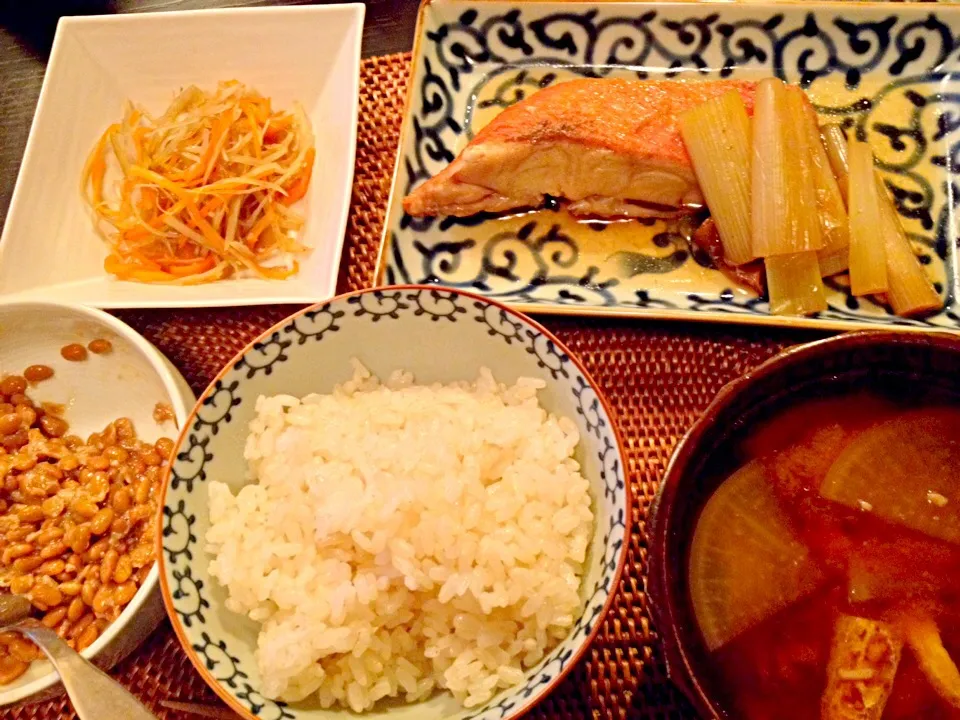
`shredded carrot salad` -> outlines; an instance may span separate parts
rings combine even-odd
[[[305,195],[311,178],[315,155],[312,130],[305,114],[298,105],[288,112],[273,111],[269,100],[236,81],[223,82],[212,95],[192,86],[180,93],[162,116],[156,117],[128,102],[122,121],[107,128],[90,153],[83,173],[82,190],[95,213],[97,229],[112,247],[104,263],[105,270],[120,279],[149,283],[196,284],[218,280],[239,272],[269,279],[285,279],[298,271],[298,262],[291,256],[309,249],[294,240],[304,221],[290,206]],[[120,168],[116,188],[106,180],[114,164]]]

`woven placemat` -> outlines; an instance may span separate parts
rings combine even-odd
[[[806,333],[712,325],[540,317],[583,361],[609,399],[625,440],[630,479],[637,501],[632,521],[628,564],[614,606],[588,653],[567,679],[530,714],[530,718],[570,719],[680,718],[695,717],[686,702],[665,678],[654,626],[650,622],[645,586],[647,556],[646,521],[649,507],[673,447],[722,386],[786,346],[816,337]],[[409,54],[370,58],[362,64],[357,158],[351,210],[338,287],[341,292],[367,287],[372,283],[405,96]],[[173,361],[199,393],[226,362],[258,334],[293,311],[289,306],[232,309],[122,312],[118,315],[148,338]],[[219,703],[195,672],[177,642],[168,623],[163,624],[142,647],[115,670],[117,677],[164,719],[188,717],[161,707],[160,700]],[[20,720],[76,718],[65,700],[6,709],[2,716]]]

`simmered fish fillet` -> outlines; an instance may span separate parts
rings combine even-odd
[[[623,79],[577,79],[550,86],[502,112],[484,127],[448,167],[413,191],[403,202],[405,212],[415,216],[451,215],[464,217],[481,211],[502,212],[520,208],[541,207],[547,195],[568,201],[568,210],[575,215],[605,217],[669,217],[704,201],[678,128],[679,113],[732,90],[739,91],[751,113],[755,84],[747,81],[646,81]]]

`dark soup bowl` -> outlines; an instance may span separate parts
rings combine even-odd
[[[771,420],[808,401],[824,402],[823,408],[841,407],[829,402],[860,402],[859,398],[882,398],[893,407],[930,404],[960,407],[960,335],[865,331],[847,334],[791,348],[726,386],[677,446],[652,509],[649,592],[655,620],[661,636],[669,675],[704,717],[741,718],[744,714],[731,682],[731,671],[723,666],[722,654],[726,645],[710,643],[695,614],[694,593],[705,586],[702,580],[691,583],[691,552],[698,521],[709,499],[734,470],[758,456],[750,441],[769,436],[762,433]],[[749,557],[737,566],[745,571],[736,574],[737,579],[757,585]],[[841,509],[849,513],[872,510],[872,504],[857,500]],[[713,527],[721,527],[720,537],[727,533],[726,517],[718,524],[713,513]],[[776,643],[777,627],[773,627],[769,640]],[[816,460],[816,450],[811,450],[808,459]],[[724,588],[732,587],[727,572]],[[841,586],[846,600],[849,584]],[[701,598],[714,596],[699,590]],[[829,652],[830,635],[824,641]],[[818,483],[813,492],[823,492]]]

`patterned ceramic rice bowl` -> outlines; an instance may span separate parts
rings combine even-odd
[[[581,585],[582,611],[567,637],[525,674],[524,682],[499,694],[483,706],[464,709],[445,691],[415,705],[388,703],[365,714],[369,717],[402,720],[503,720],[519,716],[544,696],[571,669],[594,636],[616,590],[627,553],[627,528],[631,503],[620,441],[608,406],[579,362],[546,330],[528,318],[497,303],[467,293],[419,286],[406,286],[352,293],[304,310],[263,334],[227,367],[201,397],[179,440],[173,471],[165,488],[160,575],[164,600],[174,628],[191,661],[218,695],[245,718],[319,720],[346,715],[345,710],[323,710],[314,702],[287,704],[264,697],[255,659],[258,625],[225,607],[226,593],[209,571],[210,556],[204,551],[204,537],[209,527],[208,484],[214,480],[226,483],[234,493],[245,484],[244,441],[260,395],[327,393],[351,377],[354,357],[383,379],[398,369],[412,372],[418,384],[475,380],[481,368],[488,367],[499,382],[509,384],[524,376],[545,381],[538,401],[548,411],[573,419],[581,438],[574,456],[589,483],[595,524]]]

